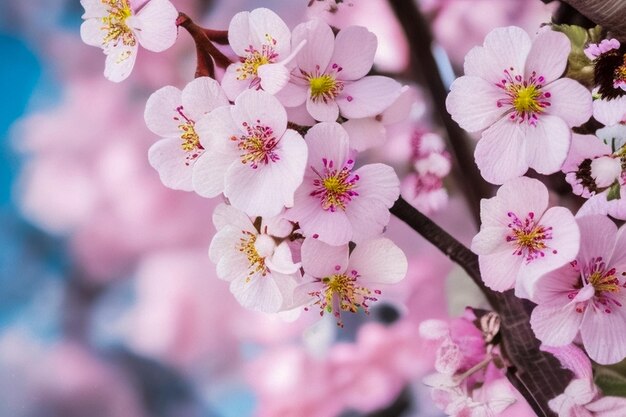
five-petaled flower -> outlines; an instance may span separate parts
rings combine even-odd
[[[552,174],[560,169],[567,155],[571,138],[571,128],[587,121],[591,115],[591,94],[587,89],[573,80],[565,78],[558,79],[564,72],[571,47],[570,42],[564,34],[547,30],[541,31],[532,43],[526,32],[517,27],[497,28],[487,35],[483,46],[474,47],[465,58],[465,76],[458,78],[452,85],[446,102],[448,111],[461,127],[472,132],[483,131],[475,150],[475,159],[483,177],[491,183],[501,184],[510,179],[523,175],[529,167],[542,174]]]
[[[85,21],[81,26],[81,37],[86,44],[101,47],[106,55],[104,76],[112,81],[119,82],[127,78],[133,69],[139,45],[150,51],[159,52],[166,50],[174,44],[178,33],[176,23],[178,12],[169,0],[150,0],[146,2],[141,2],[137,0],[80,0],[85,12],[82,17]]]
[[[573,260],[579,248],[580,237],[577,225],[573,215],[568,209],[561,207],[548,208],[548,190],[539,180],[521,177],[510,181],[501,186],[495,197],[481,200],[481,229],[472,242],[472,250],[479,255],[479,264],[482,278],[487,286],[497,291],[504,291],[515,287],[517,296],[527,297],[533,292],[533,283],[543,274],[560,267]]]

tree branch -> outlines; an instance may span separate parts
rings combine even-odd
[[[622,0],[561,0],[570,5],[577,10],[584,16],[606,29],[611,31],[613,35],[621,41],[626,41],[626,1]]]
[[[530,318],[529,311],[533,308],[532,304],[516,297],[511,290],[501,294],[486,287],[481,278],[477,256],[461,243],[423,214],[400,197],[389,211],[404,222],[464,269],[485,295],[492,307],[500,316],[503,353],[510,362],[507,371],[507,379],[519,390],[539,417],[553,417],[557,416],[547,406],[548,401],[563,393],[572,378],[571,372],[562,368],[559,361],[550,354],[539,349],[540,343],[536,338],[530,326]]]

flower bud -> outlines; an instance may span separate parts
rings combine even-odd
[[[602,188],[610,186],[621,173],[621,160],[607,156],[603,156],[593,160],[591,163],[591,175],[595,180],[597,187]]]

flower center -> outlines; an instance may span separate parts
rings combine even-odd
[[[343,69],[336,64],[332,64],[330,73],[320,73],[320,66],[316,66],[315,72],[311,73],[301,72],[309,84],[311,95],[311,99],[315,102],[323,101],[325,103],[336,98],[343,90],[344,86],[343,82],[336,79],[336,75]]]
[[[200,143],[198,135],[195,130],[195,121],[187,117],[184,112],[183,105],[176,108],[178,115],[173,117],[174,120],[179,123],[178,128],[180,129],[181,147],[187,154],[185,164],[188,166],[201,154],[204,149]]]
[[[620,284],[616,274],[616,269],[612,268],[608,269],[602,257],[592,258],[586,272],[586,281],[593,286],[597,296],[607,292],[612,293],[618,292],[620,289]]]
[[[263,277],[268,273],[268,269],[265,264],[265,258],[259,255],[255,244],[258,236],[248,231],[242,231],[243,237],[241,237],[237,248],[238,250],[246,255],[248,262],[248,276],[246,280],[248,282],[250,281],[251,277],[260,273]]]
[[[345,210],[347,204],[351,201],[354,196],[358,196],[358,192],[353,190],[360,176],[352,174],[351,170],[354,164],[354,160],[348,160],[343,168],[336,169],[332,160],[328,160],[323,158],[324,169],[322,173],[318,172],[315,168],[311,167],[317,176],[313,181],[314,189],[309,195],[320,198],[322,209],[334,212],[338,209]]]
[[[276,139],[272,128],[268,126],[264,126],[260,124],[260,120],[257,120],[258,125],[252,126],[245,122],[242,125],[246,133],[240,137],[232,136],[231,140],[237,142],[238,149],[242,152],[240,156],[242,164],[250,164],[251,168],[257,169],[260,164],[267,164],[278,161],[280,158],[275,149],[278,144],[278,140]]]
[[[112,42],[115,47],[120,40],[125,46],[136,46],[136,38],[126,23],[126,19],[132,15],[132,11],[127,0],[101,0],[103,4],[107,6],[108,15],[102,18],[103,25],[102,29],[107,31],[107,33],[103,40],[103,45]]]
[[[319,299],[314,303],[320,306],[322,315],[326,312],[335,316],[338,320],[337,324],[342,328],[341,311],[356,313],[362,307],[366,314],[369,314],[369,307],[368,302],[378,300],[372,294],[377,295],[381,294],[381,290],[371,290],[365,287],[357,285],[357,281],[360,276],[357,271],[353,270],[349,273],[335,274],[316,280],[324,285],[321,290],[308,293]],[[337,265],[336,270],[341,269]]]
[[[568,294],[568,298],[575,301],[581,300],[575,304],[577,313],[584,313],[588,305],[592,305],[596,311],[601,311],[608,314],[612,313],[614,307],[622,307],[621,302],[616,299],[613,295],[619,292],[626,284],[621,284],[618,278],[618,274],[615,268],[608,268],[602,257],[595,257],[590,260],[589,264],[582,267],[575,261],[571,263],[572,267],[581,274],[580,281],[575,287],[574,291]],[[589,285],[593,288],[593,292],[586,294],[582,297],[578,293],[582,294]],[[621,273],[626,276],[626,271]]]
[[[543,83],[545,80],[543,76],[538,77],[534,71],[526,81],[521,75],[514,75],[514,67],[504,71],[505,76],[501,81],[495,85],[504,90],[507,97],[497,100],[497,107],[510,107],[511,111],[509,118],[520,123],[526,122],[531,125],[536,125],[539,116],[550,103],[548,99],[551,97],[551,93],[542,91]]]
[[[538,258],[545,256],[544,250],[548,248],[546,241],[552,239],[552,227],[546,227],[535,222],[533,212],[529,212],[526,218],[522,220],[515,215],[512,211],[507,214],[511,221],[508,226],[511,230],[510,234],[506,236],[506,241],[512,243],[515,247],[514,255],[523,256],[528,263]],[[551,251],[556,254],[556,250]]]
[[[265,35],[266,41],[262,46],[260,51],[251,45],[245,50],[247,54],[245,58],[241,58],[242,65],[236,69],[237,74],[237,80],[245,80],[250,77],[256,80],[258,73],[258,68],[263,65],[276,62],[279,54],[275,52],[274,47],[277,41],[268,34]]]
[[[615,69],[614,75],[614,79],[613,84],[614,88],[621,88],[622,90],[626,90],[626,53],[623,57],[623,63]]]

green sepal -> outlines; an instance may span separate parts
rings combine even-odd
[[[607,201],[611,201],[613,200],[620,199],[621,197],[621,187],[619,182],[615,181],[611,186],[607,195]]]
[[[611,369],[603,367],[596,367],[594,378],[596,384],[602,391],[605,396],[611,396],[626,397],[626,377],[623,375]]]

